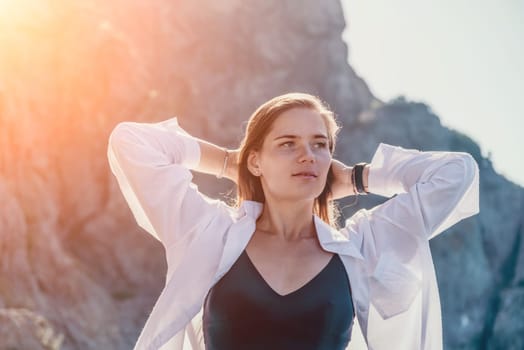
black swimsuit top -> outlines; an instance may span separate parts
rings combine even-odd
[[[349,281],[343,263],[336,253],[323,270],[301,288],[285,295],[278,294],[267,284],[244,251],[230,269],[210,290],[204,302],[203,321],[203,331],[206,350],[252,350],[261,349],[288,350],[292,349],[341,350],[346,348],[350,340],[354,314]]]

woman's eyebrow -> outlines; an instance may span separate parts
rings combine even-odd
[[[284,135],[281,135],[274,138],[274,141],[277,140],[285,138],[295,139],[300,138],[300,136],[288,134]],[[322,134],[316,134],[312,136],[315,139],[326,139],[327,141],[328,137],[326,135]]]

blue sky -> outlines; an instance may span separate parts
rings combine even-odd
[[[365,79],[374,94],[379,98],[386,101],[399,95],[404,95],[409,99],[427,103],[440,118],[444,125],[463,132],[479,143],[485,157],[490,154],[496,171],[519,185],[524,186],[524,63],[524,1],[510,0],[489,1],[485,0],[434,0],[430,1],[412,0],[343,0],[347,28],[343,35],[349,47],[349,62],[360,76]]]

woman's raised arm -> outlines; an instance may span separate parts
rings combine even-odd
[[[202,140],[197,139],[188,134],[180,127],[176,118],[157,123],[146,123],[124,122],[117,125],[110,135],[108,149],[108,157],[111,170],[116,177],[122,192],[137,222],[141,227],[168,246],[204,228],[218,215],[226,215],[225,204],[217,200],[211,199],[200,193],[196,185],[191,182],[192,176],[190,169],[217,175],[223,167],[225,153],[224,149]],[[228,171],[224,176],[232,176]],[[231,172],[234,167],[230,165]]]
[[[369,192],[387,197],[396,196],[370,211],[376,225],[382,222],[391,230],[398,230],[417,235],[422,234],[428,239],[432,238],[459,221],[479,212],[479,172],[477,164],[471,155],[463,152],[421,151],[380,143],[370,164],[368,181]],[[383,232],[389,230],[385,226]]]

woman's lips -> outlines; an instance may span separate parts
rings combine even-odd
[[[296,177],[309,179],[313,179],[317,177],[318,176],[314,173],[310,172],[302,172],[294,174],[291,176]]]

